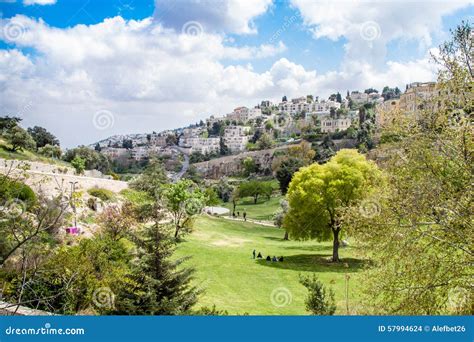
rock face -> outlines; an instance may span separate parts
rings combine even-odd
[[[224,176],[230,176],[238,174],[242,172],[242,161],[248,157],[253,159],[260,170],[271,170],[271,166],[274,156],[274,151],[283,151],[294,145],[285,145],[277,148],[259,151],[245,152],[237,155],[227,156],[211,160],[206,162],[202,162],[193,164],[201,174],[202,173],[205,177],[210,178],[217,179]]]
[[[15,305],[1,301],[0,302],[0,316],[7,316],[11,315],[22,316],[49,316],[53,315],[52,313],[39,310],[32,309],[27,307]]]

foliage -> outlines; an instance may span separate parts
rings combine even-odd
[[[0,201],[3,205],[5,202],[18,200],[25,204],[27,209],[33,207],[37,201],[37,197],[33,190],[27,185],[19,180],[13,179],[4,175],[0,175]]]
[[[112,240],[117,241],[124,237],[129,233],[131,229],[136,223],[134,219],[133,205],[129,202],[127,202],[120,207],[115,205],[108,206],[97,216],[97,221],[101,229],[101,233],[106,235],[112,239]]]
[[[188,313],[197,300],[200,291],[190,285],[194,271],[192,268],[185,268],[181,265],[188,258],[171,259],[175,246],[175,240],[170,238],[166,228],[158,223],[145,228],[144,232],[134,239],[138,247],[136,261],[131,275],[125,278],[129,284],[117,298],[114,314],[145,315],[176,315]]]
[[[39,126],[35,126],[32,128],[28,128],[27,131],[31,136],[36,143],[37,148],[40,148],[46,146],[46,145],[57,146],[59,145],[59,140],[51,133],[44,128]]]
[[[86,161],[82,158],[79,156],[77,154],[71,162],[71,165],[75,168],[76,174],[80,175],[83,174],[86,168]]]
[[[73,149],[67,150],[63,157],[64,160],[68,162],[72,162],[77,156],[84,160],[86,170],[98,170],[106,174],[110,171],[111,167],[109,160],[106,156],[92,149],[85,146],[81,146]]]
[[[22,119],[18,117],[3,116],[5,117],[0,117],[0,133],[2,134],[5,132],[10,130],[14,127],[18,126],[18,123],[22,121]]]
[[[273,147],[274,143],[272,137],[267,133],[263,133],[259,138],[257,142],[256,143],[259,150],[268,149],[272,147]]]
[[[52,158],[60,159],[62,154],[61,148],[59,146],[55,146],[48,144],[44,145],[46,146],[40,147],[38,149],[38,153],[41,155]]]
[[[18,151],[22,151],[23,149],[32,150],[36,148],[36,144],[32,137],[22,128],[18,126],[15,126],[8,130],[7,130],[4,136],[11,145],[11,150],[14,152]]]
[[[307,276],[300,278],[300,282],[308,291],[308,295],[305,301],[307,311],[311,312],[314,315],[334,315],[336,308],[334,296],[334,292],[331,287],[328,291],[326,289],[322,282],[318,280],[317,276],[314,273],[312,277]]]
[[[101,188],[92,188],[88,190],[88,194],[101,200],[105,202],[107,202],[111,201],[115,199],[115,196],[113,192],[109,190]]]
[[[383,167],[388,175],[387,185],[379,190],[377,203],[379,208],[377,215],[366,217],[356,211],[347,216],[360,242],[364,242],[364,249],[370,251],[375,263],[364,282],[367,302],[376,314],[408,314],[412,315],[473,314],[473,256],[474,234],[472,214],[472,179],[474,160],[474,140],[471,122],[473,105],[472,90],[472,55],[473,39],[471,27],[464,23],[453,32],[452,41],[443,44],[436,59],[441,65],[437,86],[437,95],[432,98],[414,116],[394,115],[385,128],[387,135],[400,138],[378,148],[385,155]]]
[[[175,183],[163,185],[163,200],[164,206],[170,214],[172,218],[172,222],[175,229],[174,238],[178,239],[183,232],[187,232],[192,228],[193,216],[200,213],[204,205],[205,200],[205,196],[199,188],[190,180],[180,180]]]
[[[239,197],[253,197],[255,205],[257,203],[259,196],[264,196],[270,198],[273,191],[273,187],[271,183],[267,181],[263,181],[249,180],[251,181],[243,182],[239,187]]]
[[[301,160],[293,157],[290,158],[282,161],[276,171],[275,176],[279,183],[282,194],[286,194],[290,183],[293,176],[304,164]]]
[[[242,160],[243,174],[246,177],[250,176],[253,173],[257,172],[258,169],[254,159],[251,157],[249,156]]]
[[[294,175],[289,187],[288,196],[290,209],[284,220],[285,227],[292,237],[299,239],[308,239],[315,238],[319,241],[329,239],[333,234],[333,255],[332,260],[335,262],[339,261],[338,251],[339,247],[339,235],[343,227],[342,216],[345,210],[351,206],[356,205],[367,196],[373,186],[379,181],[380,173],[374,163],[367,161],[365,157],[354,150],[341,150],[327,163],[323,165],[315,164],[303,168]]]
[[[160,197],[162,185],[166,184],[168,182],[168,178],[161,162],[157,160],[152,160],[144,171],[139,177],[135,179],[130,183],[130,187],[136,190],[146,192],[150,196],[154,198],[158,198]]]
[[[224,177],[220,179],[216,186],[217,195],[218,195],[220,199],[224,202],[229,202],[232,196],[233,187],[229,184],[228,179]]]

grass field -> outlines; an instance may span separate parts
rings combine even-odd
[[[253,198],[249,197],[240,199],[237,203],[236,211],[240,211],[240,215],[243,215],[244,209],[247,213],[247,217],[252,219],[272,221],[274,213],[280,209],[280,200],[284,197],[280,196],[274,196],[268,200],[265,198],[260,198],[256,204],[254,204]],[[227,208],[232,212],[233,204],[230,202],[220,204]]]
[[[274,315],[306,315],[304,301],[307,291],[299,282],[299,275],[315,272],[324,284],[333,287],[338,308],[336,314],[346,314],[345,290],[346,282],[346,275],[350,275],[349,286],[349,305],[351,313],[357,312],[359,293],[355,285],[364,265],[364,261],[356,257],[356,249],[349,247],[340,250],[340,255],[343,260],[341,264],[333,264],[328,261],[332,251],[331,243],[286,241],[282,239],[284,233],[281,229],[228,220],[221,218],[201,216],[197,220],[194,232],[180,244],[176,253],[178,257],[191,256],[190,260],[186,262],[186,266],[194,266],[196,270],[195,284],[206,290],[200,298],[198,305],[211,307],[215,304],[217,309],[227,310],[229,314]],[[284,262],[268,262],[264,260],[253,260],[252,255],[253,248],[265,256],[269,255],[284,256]]]
[[[39,162],[61,166],[70,166],[70,164],[60,160],[49,158],[27,150],[12,152],[10,149],[10,145],[6,143],[3,139],[0,139],[0,158],[9,160],[32,161]]]

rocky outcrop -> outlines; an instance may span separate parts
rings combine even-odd
[[[240,174],[242,171],[242,161],[250,156],[253,159],[260,170],[270,170],[274,155],[276,151],[283,151],[294,145],[285,145],[276,148],[258,151],[244,152],[237,155],[227,156],[211,160],[206,162],[202,162],[193,164],[197,169],[201,173],[207,178],[217,179],[224,176],[230,176]]]

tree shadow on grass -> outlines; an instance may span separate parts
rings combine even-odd
[[[300,255],[284,256],[284,262],[275,262],[267,261],[264,259],[260,259],[256,260],[257,263],[263,266],[281,269],[288,269],[298,271],[326,272],[349,273],[359,272],[361,269],[370,264],[369,260],[350,258],[341,258],[341,262],[337,263],[334,263],[330,261],[332,254],[298,254]]]
[[[325,251],[327,252],[332,251],[332,246],[326,245],[313,245],[311,246],[288,246],[282,247],[283,249],[292,250],[299,250],[310,251],[314,252]]]

